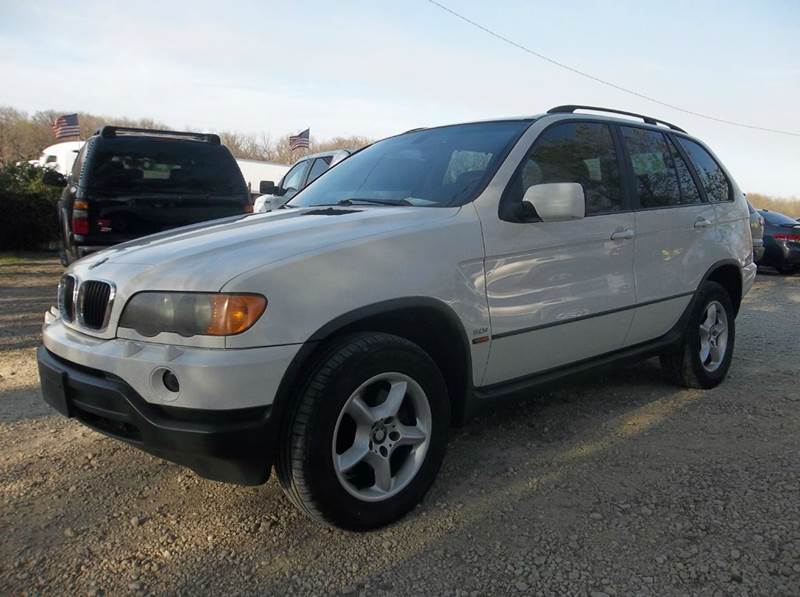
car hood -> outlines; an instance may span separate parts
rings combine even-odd
[[[131,241],[88,256],[75,263],[71,269],[80,279],[97,278],[121,282],[135,282],[136,289],[207,291],[219,291],[226,282],[246,271],[302,254],[320,252],[339,244],[359,241],[374,235],[381,235],[404,228],[431,224],[432,220],[448,218],[459,212],[457,208],[370,207],[340,207],[295,208],[228,218],[181,228]]]

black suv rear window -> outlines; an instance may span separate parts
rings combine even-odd
[[[224,146],[201,142],[169,139],[139,138],[118,138],[111,140],[102,140],[91,157],[88,185],[97,190],[117,192],[159,192],[197,194],[232,194],[245,193],[246,188],[239,168],[229,151]]]

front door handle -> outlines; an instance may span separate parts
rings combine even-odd
[[[626,228],[627,229],[618,230],[614,232],[611,236],[611,240],[629,240],[634,238],[635,234],[633,230]]]
[[[705,218],[700,218],[694,223],[694,227],[698,229],[702,229],[707,228],[712,226],[712,222],[709,220]]]

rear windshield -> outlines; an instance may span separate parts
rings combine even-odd
[[[223,146],[202,142],[165,139],[141,138],[119,139],[101,142],[92,156],[88,185],[96,190],[119,192],[157,192],[199,194],[231,194],[246,193],[246,188],[239,168],[229,151]]]
[[[777,212],[765,211],[760,211],[762,215],[768,223],[774,226],[796,225],[800,225],[800,222],[789,217],[781,213]]]
[[[532,121],[528,120],[476,123],[435,128],[408,133],[380,141],[350,157],[331,169],[301,192],[290,203],[291,208],[333,204],[346,199],[368,199],[389,202],[398,202],[423,207],[441,207],[460,204],[473,199],[494,173],[512,146]]]

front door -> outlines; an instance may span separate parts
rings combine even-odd
[[[621,348],[630,323],[636,298],[633,279],[634,215],[628,207],[623,188],[618,148],[609,125],[599,122],[567,120],[551,125],[539,135],[511,179],[500,200],[499,215],[479,208],[484,234],[486,258],[486,288],[491,324],[492,344],[483,386],[526,376]],[[521,198],[531,185],[554,182],[576,182],[582,185],[586,199],[586,218],[562,222],[542,222],[535,213],[524,213]]]

